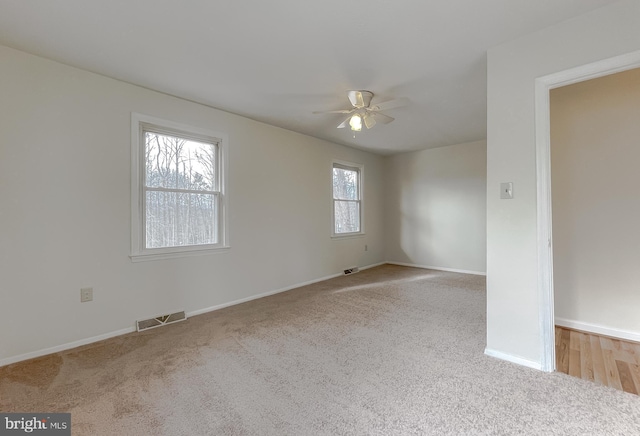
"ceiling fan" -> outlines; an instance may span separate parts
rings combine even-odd
[[[314,114],[325,114],[329,113],[348,114],[349,116],[336,127],[339,128],[344,128],[348,126],[354,131],[361,131],[363,123],[367,129],[372,128],[377,122],[387,124],[395,120],[393,118],[380,112],[382,111],[406,105],[409,102],[407,98],[394,99],[372,105],[371,101],[374,95],[372,92],[364,90],[357,91],[355,90],[349,90],[347,95],[353,107],[349,109],[326,111],[315,111]]]

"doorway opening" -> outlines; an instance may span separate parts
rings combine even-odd
[[[640,51],[638,51],[542,77],[537,79],[535,85],[536,166],[537,170],[537,231],[538,265],[539,316],[542,336],[541,367],[543,371],[552,371],[556,370],[555,337],[554,285],[553,260],[551,169],[550,115],[550,90],[557,88],[640,67]]]
[[[640,220],[640,202],[637,195],[640,178],[636,163],[640,160],[640,125],[637,121],[640,113],[640,67],[550,90],[552,204],[554,292],[556,371],[638,395],[640,384],[640,327],[637,315],[640,302],[637,286],[640,281],[640,270],[636,267],[640,262],[640,235],[637,231],[637,224]]]

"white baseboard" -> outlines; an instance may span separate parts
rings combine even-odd
[[[475,275],[486,276],[486,272],[449,268],[433,266],[421,265],[409,263],[390,261],[385,262],[388,264],[403,266],[419,268],[436,270],[449,272],[453,272],[467,274]]]
[[[536,362],[520,357],[494,350],[493,349],[485,348],[484,354],[488,356],[507,361],[523,366],[538,370],[542,370],[540,362]]]
[[[381,262],[373,264],[367,266],[359,267],[360,271],[376,267],[384,265],[388,263],[389,262],[384,261],[382,262]]]
[[[602,335],[628,340],[636,342],[640,342],[640,332],[637,332],[609,327],[601,325],[584,322],[557,317],[555,319],[555,324],[559,326]]]
[[[108,333],[56,346],[2,359],[0,359],[0,367],[7,365],[34,358],[63,351],[118,336],[134,332],[136,331],[135,326]],[[334,274],[275,290],[221,304],[205,308],[192,311],[186,313],[187,317],[190,317],[206,313],[261,298],[276,294],[337,277],[343,276],[343,272]],[[382,262],[358,268],[364,270],[385,264],[387,262]]]
[[[343,273],[338,273],[327,276],[286,287],[252,296],[213,306],[193,311],[187,313],[187,316],[190,317],[218,310],[235,305],[266,297],[291,290],[297,288],[344,275]]]
[[[337,273],[316,279],[300,283],[275,290],[244,298],[197,310],[187,313],[188,317],[194,316],[222,309],[231,306],[266,297],[319,282],[342,276],[345,274],[341,273]],[[360,267],[358,267],[360,271],[364,270],[385,264],[387,262],[382,262],[378,263]]]
[[[23,354],[6,358],[0,360],[0,367],[18,362],[35,358],[86,345],[114,337],[130,333],[135,332],[136,328],[132,326],[132,327],[119,330],[92,337],[79,340],[52,347]]]

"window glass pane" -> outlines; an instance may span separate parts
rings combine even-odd
[[[146,191],[146,248],[178,247],[190,245],[213,244],[217,243],[217,230],[215,226],[217,211],[217,194],[199,194],[151,191]]]
[[[358,171],[333,167],[333,193],[334,199],[349,200],[358,200],[359,198],[358,181]]]
[[[146,131],[144,135],[145,145],[146,187],[159,187],[175,189],[218,191],[216,170],[217,148],[215,144],[193,141],[169,135],[165,135]]]
[[[346,233],[360,232],[360,203],[356,201],[341,201],[338,200],[334,201],[335,213],[335,234]]]

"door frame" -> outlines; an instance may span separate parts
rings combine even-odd
[[[549,94],[550,90],[556,88],[640,67],[640,50],[591,63],[541,77],[535,80],[535,132],[537,191],[537,245],[538,259],[537,266],[539,305],[539,316],[541,340],[541,359],[540,366],[543,371],[551,372],[555,370],[555,328],[554,305],[553,263],[551,166],[550,155],[550,115]]]

